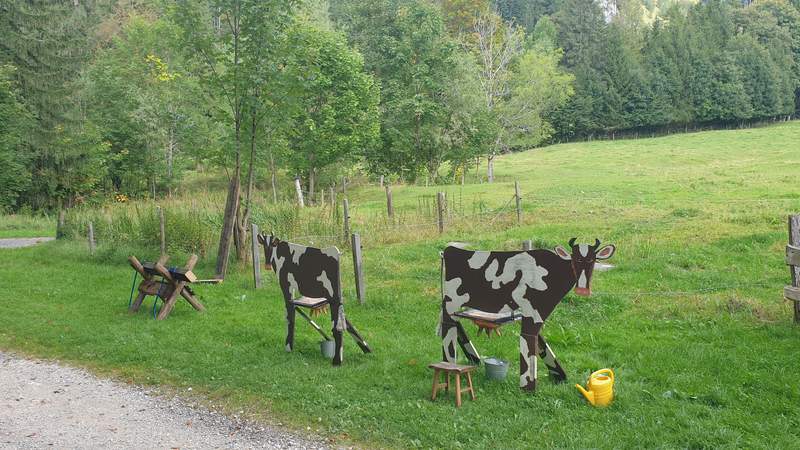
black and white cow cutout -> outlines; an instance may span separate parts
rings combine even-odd
[[[358,332],[345,317],[340,276],[340,251],[335,247],[320,249],[287,242],[270,235],[259,235],[258,239],[264,248],[266,265],[275,271],[285,300],[287,327],[287,335],[285,343],[286,351],[292,351],[294,346],[295,316],[298,312],[327,340],[327,335],[314,321],[299,308],[304,307],[320,308],[326,304],[330,306],[332,329],[335,345],[334,365],[341,365],[343,357],[343,331],[348,330],[364,353],[370,353],[371,349]],[[294,292],[299,293],[300,297],[294,298]]]
[[[471,251],[448,245],[442,254],[444,275],[442,290],[443,296],[439,334],[442,338],[443,356],[447,362],[457,362],[456,342],[461,347],[468,359],[474,363],[480,363],[480,357],[458,319],[458,314],[464,307],[488,313],[501,314],[518,313],[521,318],[520,351],[520,388],[535,391],[537,379],[537,355],[542,358],[552,377],[557,381],[566,380],[566,374],[540,332],[545,321],[573,286],[577,295],[587,296],[591,294],[590,284],[595,261],[611,258],[616,249],[612,244],[601,248],[598,239],[594,245],[575,244],[575,237],[569,241],[570,251],[560,246],[553,251],[542,249],[527,251]]]

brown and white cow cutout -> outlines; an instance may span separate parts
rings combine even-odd
[[[299,308],[312,306],[321,307],[327,304],[330,308],[333,334],[335,345],[334,365],[341,365],[343,358],[343,331],[348,331],[364,353],[370,353],[371,349],[361,335],[345,317],[340,275],[340,252],[335,246],[321,249],[283,241],[271,235],[259,235],[258,239],[264,248],[267,267],[275,271],[285,300],[287,327],[285,347],[288,352],[294,349],[295,319],[297,311],[327,340],[327,336],[321,328]],[[299,293],[301,297],[293,298],[295,292]]]
[[[575,237],[569,241],[570,251],[559,245],[554,251],[541,249],[526,251],[471,251],[449,245],[442,254],[444,275],[440,328],[444,360],[455,363],[457,359],[456,342],[464,350],[466,357],[474,363],[480,363],[480,357],[456,315],[464,308],[471,308],[485,313],[504,314],[518,313],[521,317],[520,352],[520,388],[535,391],[537,379],[537,355],[543,359],[552,377],[559,382],[567,377],[551,349],[540,333],[544,322],[568,292],[574,288],[577,295],[587,296],[591,294],[591,281],[595,261],[611,258],[616,249],[612,244],[600,248],[600,240],[593,245],[575,244]]]

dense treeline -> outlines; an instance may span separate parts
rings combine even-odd
[[[352,170],[407,181],[463,180],[468,168],[487,161],[486,180],[493,180],[492,161],[497,154],[558,141],[705,125],[733,125],[792,117],[800,106],[800,0],[708,1],[674,0],[178,0],[0,0],[0,210],[64,208],[121,194],[132,196],[170,195],[188,170],[223,169],[229,182],[217,269],[224,273],[230,246],[243,256],[251,199],[257,183],[275,188],[276,172],[300,176],[310,195]]]

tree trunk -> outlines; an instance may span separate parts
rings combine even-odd
[[[233,237],[240,194],[240,168],[237,167],[229,184],[223,221],[223,225],[220,238],[216,266],[216,272],[217,278],[224,278],[227,271],[231,242]]]
[[[273,199],[273,203],[277,204],[278,200],[277,196],[276,183],[276,169],[274,160],[274,156],[270,152],[270,166],[271,180],[271,184]]]

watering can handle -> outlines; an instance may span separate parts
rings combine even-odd
[[[590,379],[598,376],[604,374],[609,374],[611,379],[611,383],[613,384],[615,379],[614,376],[612,369],[602,369],[592,373],[590,376]]]

